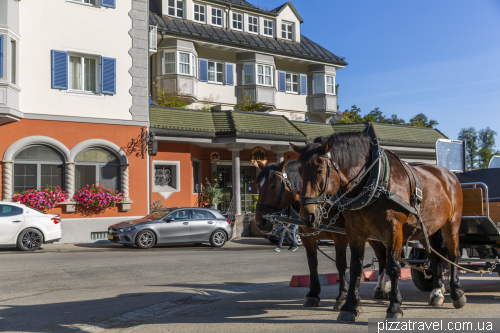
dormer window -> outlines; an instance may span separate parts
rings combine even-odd
[[[211,9],[212,25],[221,26],[222,26],[222,10],[218,8],[214,8],[212,7]]]
[[[205,23],[206,17],[206,5],[194,4],[194,21],[202,23]]]
[[[233,21],[232,25],[233,29],[242,31],[243,29],[243,14],[238,13],[234,13],[232,14],[233,20],[231,21]]]
[[[282,38],[286,40],[293,40],[293,23],[282,22]]]
[[[263,21],[264,27],[263,35],[264,33],[264,35],[269,37],[273,37],[274,22],[271,20],[264,19]]]
[[[168,0],[168,15],[171,16],[179,18],[183,18],[183,10],[184,5],[182,0]]]
[[[254,33],[258,33],[258,19],[257,17],[249,16],[248,19],[248,31]]]

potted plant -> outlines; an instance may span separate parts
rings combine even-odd
[[[223,194],[222,190],[218,185],[217,183],[212,184],[207,178],[206,181],[206,185],[202,186],[202,192],[204,200],[208,203],[209,208],[214,209],[216,209],[216,204],[220,203],[221,202],[223,198]]]

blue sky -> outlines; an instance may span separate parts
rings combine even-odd
[[[336,83],[340,84],[339,95],[340,110],[344,110],[355,104],[366,114],[377,106],[388,116],[394,113],[408,121],[415,114],[422,112],[439,122],[437,128],[450,138],[456,139],[461,128],[473,126],[478,130],[489,126],[500,134],[500,0],[421,0],[417,1],[375,0],[295,0],[291,1],[305,21],[301,26],[302,34],[339,56],[343,56],[349,64],[346,68],[337,71]],[[254,4],[275,8],[285,0],[248,0]],[[497,148],[500,147],[500,136],[497,135]]]

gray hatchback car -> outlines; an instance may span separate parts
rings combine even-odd
[[[122,244],[126,246],[136,246],[142,249],[147,249],[157,244],[192,243],[209,243],[215,247],[222,247],[232,236],[232,230],[230,222],[221,212],[213,209],[201,208],[166,208],[139,219],[121,222],[110,226],[108,229],[108,239],[113,242]]]

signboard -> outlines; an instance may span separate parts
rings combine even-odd
[[[500,156],[498,155],[494,155],[491,159],[489,163],[488,168],[500,168]]]
[[[257,166],[257,161],[258,161],[264,164],[267,164],[267,156],[268,158],[267,151],[262,147],[258,146],[254,148],[253,148],[251,152],[251,161],[252,165]]]
[[[216,151],[215,151],[211,153],[209,158],[210,162],[213,162],[214,163],[219,161],[220,159],[220,154]]]
[[[436,142],[436,155],[437,165],[444,167],[448,169],[453,172],[466,172],[466,145],[464,141],[451,140],[447,139],[438,139]]]
[[[158,151],[158,141],[154,139],[150,139],[147,144],[148,150],[149,157],[150,156],[156,156]]]

